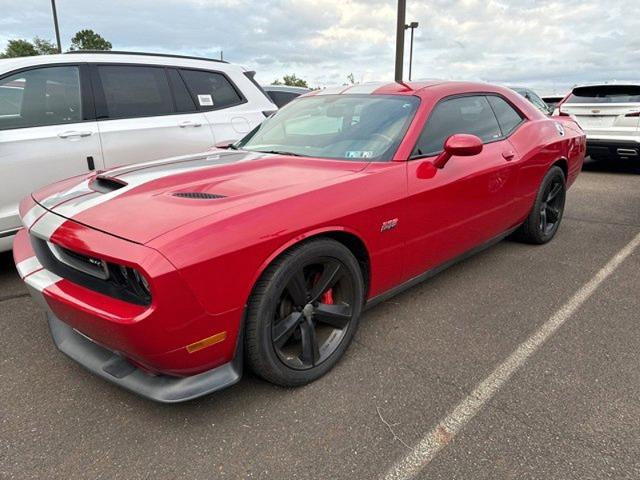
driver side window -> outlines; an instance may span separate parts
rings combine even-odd
[[[426,123],[412,156],[430,156],[439,154],[443,149],[446,139],[452,135],[462,133],[476,135],[485,143],[497,140],[503,136],[494,114],[485,96],[475,95],[448,99],[440,102],[435,107]]]

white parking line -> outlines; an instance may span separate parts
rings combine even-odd
[[[396,463],[385,475],[384,480],[406,480],[412,478],[431,462],[438,452],[448,444],[453,438],[495,395],[514,373],[522,367],[527,361],[576,311],[640,244],[640,234],[638,234],[583,286],[533,334],[525,341],[463,400],[432,430],[415,446],[410,454]]]

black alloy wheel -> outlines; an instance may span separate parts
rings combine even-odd
[[[558,230],[563,216],[566,196],[566,180],[563,170],[557,166],[552,166],[542,180],[534,205],[528,217],[515,233],[515,237],[526,242],[536,244],[543,244],[549,242],[555,235]]]
[[[539,215],[540,221],[539,228],[543,235],[548,235],[555,231],[561,218],[563,211],[565,199],[564,188],[564,179],[558,176],[554,176],[552,180],[546,187],[542,197],[543,201],[540,202],[540,211]]]
[[[354,295],[353,280],[347,273],[346,267],[337,259],[324,257],[298,267],[292,275],[280,296],[272,328],[272,340],[274,349],[281,361],[291,368],[300,369],[311,368],[323,362],[337,349],[353,318],[354,310],[352,306],[355,300]]]
[[[360,266],[354,256],[344,245],[330,239],[319,239],[304,243],[279,257],[265,272],[255,288],[248,306],[245,343],[248,363],[257,374],[274,383],[287,386],[300,385],[314,380],[328,371],[340,358],[348,346],[356,330],[363,303],[364,287]]]

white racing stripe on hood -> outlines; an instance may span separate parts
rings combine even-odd
[[[229,163],[229,161],[213,161],[209,160],[195,165],[193,163],[185,164],[181,163],[161,166],[157,168],[143,169],[120,175],[117,178],[127,183],[127,185],[119,189],[104,194],[98,193],[78,197],[54,208],[56,213],[70,219],[82,212],[120,196],[132,190],[145,184],[165,177],[208,168],[214,165]],[[112,177],[110,171],[106,177]]]
[[[28,230],[33,226],[37,219],[48,211],[41,206],[36,204],[21,218],[24,227]]]
[[[53,209],[57,205],[65,202],[77,197],[94,191],[89,188],[89,180],[85,180],[68,189],[57,192],[41,201],[40,204],[47,209]]]
[[[34,206],[24,217],[23,222],[28,229],[41,238],[49,240],[53,234],[67,219],[71,219],[80,213],[115,198],[149,182],[169,176],[209,168],[216,165],[222,165],[237,162],[239,156],[250,159],[259,155],[249,155],[244,152],[236,154],[229,152],[229,154],[212,153],[207,155],[190,155],[137,164],[108,171],[103,174],[106,178],[115,177],[125,182],[126,186],[108,193],[97,192],[89,187],[89,180],[85,180],[74,186],[45,198],[40,203],[52,209],[55,213],[50,213],[39,205]],[[35,221],[42,216],[41,220]]]
[[[29,232],[45,240],[49,240],[53,234],[67,219],[53,213],[48,212],[38,220],[33,226]]]

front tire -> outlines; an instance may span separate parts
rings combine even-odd
[[[249,367],[258,375],[270,382],[289,387],[302,385],[318,379],[332,368],[344,354],[355,333],[364,301],[364,283],[358,261],[344,245],[331,239],[318,239],[305,242],[284,253],[269,266],[255,286],[248,304],[245,335],[246,356]]]
[[[563,170],[557,166],[552,166],[544,177],[539,189],[533,208],[528,217],[520,227],[516,233],[517,238],[525,242],[535,244],[544,244],[550,241],[555,235],[558,229],[562,219],[564,210],[566,194],[566,180]]]

